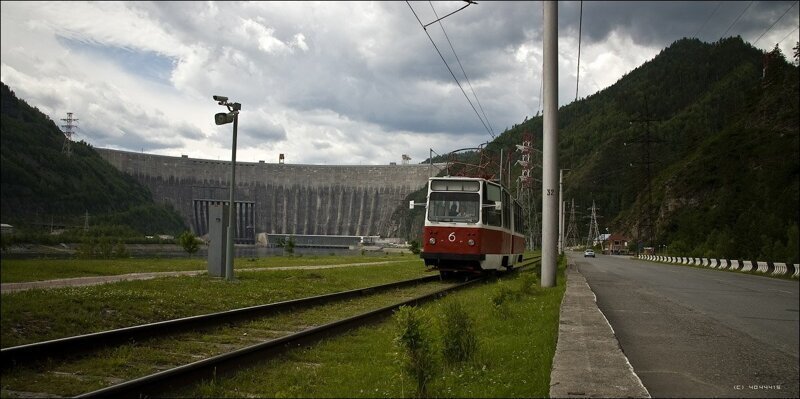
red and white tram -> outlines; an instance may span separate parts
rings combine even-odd
[[[459,177],[437,177],[429,179],[425,222],[422,240],[423,244],[421,255],[426,265],[437,269],[444,275],[453,272],[472,272],[479,273],[487,270],[512,269],[516,263],[521,262],[525,248],[524,227],[524,219],[520,204],[512,198],[507,189],[494,181],[481,178]]]

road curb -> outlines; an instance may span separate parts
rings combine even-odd
[[[596,297],[583,276],[573,264],[569,264],[566,271],[566,290],[561,305],[558,340],[551,373],[549,397],[626,397],[649,398],[649,393],[633,370],[627,358],[621,350],[613,329],[597,306]]]

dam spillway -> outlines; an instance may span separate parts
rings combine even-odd
[[[396,236],[398,223],[390,219],[395,210],[402,206],[406,195],[423,187],[430,175],[438,172],[440,165],[416,164],[392,165],[313,165],[236,162],[236,199],[240,234],[250,235],[259,233],[280,234],[316,235]],[[119,170],[133,177],[151,191],[155,202],[171,204],[197,235],[206,234],[207,215],[197,211],[209,202],[229,200],[230,162],[156,155],[107,149],[94,149],[107,161]]]

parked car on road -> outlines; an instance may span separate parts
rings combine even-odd
[[[595,253],[594,253],[593,249],[586,249],[584,253],[584,257],[595,257]]]

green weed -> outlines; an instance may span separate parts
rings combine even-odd
[[[472,359],[478,348],[478,343],[473,321],[460,301],[450,301],[445,305],[441,323],[443,354],[445,361],[453,363],[466,361]]]
[[[398,352],[398,359],[404,372],[416,382],[417,397],[427,397],[429,383],[436,375],[439,369],[439,362],[437,357],[433,334],[429,317],[424,311],[418,308],[402,306],[394,315],[397,331],[394,342]]]
[[[496,312],[503,318],[510,316],[511,312],[511,304],[516,296],[516,293],[505,283],[499,280],[498,286],[491,296],[491,302],[493,305]]]

